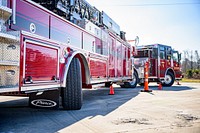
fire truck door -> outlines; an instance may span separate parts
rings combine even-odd
[[[122,56],[121,58],[122,54],[122,47],[121,43],[117,41],[116,44],[116,54],[115,61],[116,59],[115,69],[115,73],[116,77],[121,77],[122,75]]]
[[[112,37],[112,39],[109,39],[109,63],[108,68],[109,66],[108,70],[109,68],[109,75],[108,73],[109,77],[115,77],[115,66],[116,68],[115,63],[115,55],[116,51],[115,53],[116,49],[115,51],[116,46],[115,41]]]
[[[157,76],[157,59],[151,58],[150,59],[150,75],[148,76],[153,76],[153,77]]]
[[[158,73],[158,49],[157,48],[153,48],[153,50],[148,52],[150,52],[150,76],[155,77],[157,77]]]
[[[126,70],[127,64],[127,51],[125,50],[127,50],[125,46],[123,44],[122,49],[122,63],[123,61],[122,66],[123,76],[127,76],[127,71],[126,73],[127,68]]]
[[[23,78],[25,79],[25,83],[27,82],[40,83],[40,81],[47,82],[55,82],[59,76],[59,72],[58,70],[59,66],[58,61],[59,53],[59,49],[60,48],[49,45],[29,40],[26,40],[25,43],[24,59]]]
[[[159,62],[160,66],[158,66],[159,71],[158,69],[160,75],[158,75],[158,77],[163,78],[165,77],[166,65],[167,61],[166,63],[166,54],[165,47],[164,46],[160,46],[159,49],[159,58],[160,58]]]

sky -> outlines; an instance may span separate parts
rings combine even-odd
[[[200,55],[200,0],[85,0],[93,6],[94,6],[101,11],[105,11],[120,27],[121,30],[126,32],[126,40],[133,40],[137,36],[139,36],[140,40],[139,46],[140,45],[154,44],[157,43],[162,44],[169,45],[173,48],[183,53],[184,50],[193,51],[197,50]]]

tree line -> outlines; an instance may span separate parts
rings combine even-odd
[[[197,50],[194,51],[190,50],[184,50],[182,54],[183,54],[182,59],[182,70],[184,77],[189,78],[191,78],[200,79],[200,56]]]

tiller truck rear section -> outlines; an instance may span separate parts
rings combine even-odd
[[[10,92],[29,93],[47,92],[51,90],[59,90],[59,94],[62,98],[62,105],[64,109],[80,109],[82,105],[82,88],[92,88],[92,85],[105,83],[106,86],[109,86],[111,82],[120,83],[121,87],[135,87],[137,83],[137,78],[132,64],[132,53],[134,53],[133,49],[129,43],[128,44],[125,38],[125,32],[121,31],[119,25],[112,20],[105,12],[101,12],[90,4],[83,0],[6,0],[0,0],[0,93]]]

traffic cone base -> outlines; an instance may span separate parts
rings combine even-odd
[[[149,89],[147,90],[141,90],[141,92],[151,92],[153,91]]]
[[[109,95],[114,95],[114,89],[112,85],[111,84],[110,89]]]
[[[158,90],[162,90],[162,85],[163,84],[159,83]]]
[[[177,81],[177,85],[182,85],[178,82],[180,81]]]

